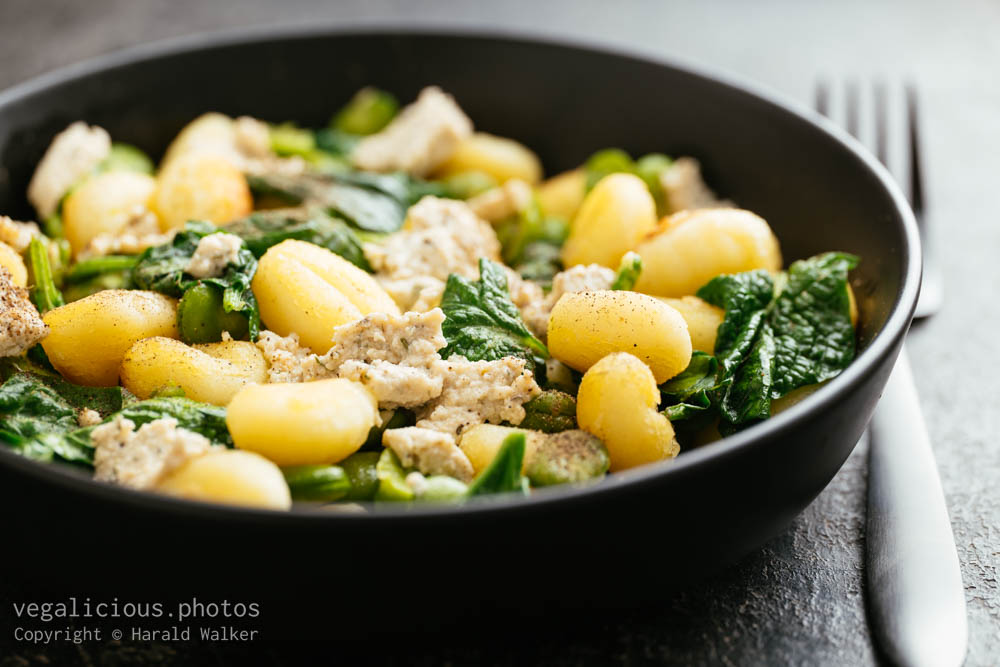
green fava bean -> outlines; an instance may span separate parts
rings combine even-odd
[[[379,485],[379,480],[377,475],[376,466],[380,456],[379,452],[366,452],[357,452],[341,461],[339,465],[343,468],[351,483],[351,488],[344,500],[354,501],[366,501],[374,498]]]
[[[414,499],[415,495],[412,489],[405,482],[405,472],[397,456],[392,450],[387,448],[382,452],[376,465],[376,471],[378,479],[378,488],[375,495],[375,501],[409,501]]]
[[[341,466],[321,465],[303,465],[282,468],[282,472],[288,485],[294,500],[330,502],[344,498],[351,491],[351,483],[347,474]]]
[[[210,285],[199,283],[185,292],[178,306],[178,325],[182,341],[190,344],[216,342],[220,340],[222,332],[226,331],[235,339],[244,339],[248,332],[248,322],[246,317],[237,312],[225,312],[223,305],[223,297],[220,290]]]

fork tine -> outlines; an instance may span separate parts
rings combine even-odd
[[[825,80],[820,80],[817,83],[814,93],[814,107],[818,113],[829,118],[829,89]]]
[[[905,97],[906,103],[909,175],[909,192],[911,206],[919,221],[924,211],[924,194],[918,124],[918,108],[916,92],[912,82],[908,82],[905,87]]]
[[[874,86],[873,93],[875,112],[875,152],[879,161],[888,168],[889,166],[888,143],[888,119],[887,96],[886,83],[880,79]]]
[[[845,92],[846,114],[846,128],[849,133],[856,138],[860,139],[859,133],[860,123],[860,100],[858,82],[852,80],[847,84]]]

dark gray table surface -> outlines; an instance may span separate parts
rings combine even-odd
[[[616,3],[585,1],[472,3],[388,0],[329,3],[318,0],[246,0],[241,2],[102,0],[0,0],[0,88],[62,65],[128,45],[194,32],[247,25],[392,19],[401,22],[500,27],[593,40],[720,67],[808,103],[815,79],[915,81],[922,96],[929,216],[946,277],[947,303],[938,317],[913,329],[908,345],[949,504],[966,588],[970,627],[969,665],[1000,665],[1000,596],[996,574],[1000,547],[1000,453],[994,439],[1000,428],[995,379],[1000,375],[998,287],[1000,283],[1000,218],[996,205],[1000,165],[1000,3],[985,0],[962,2],[684,2]],[[864,613],[863,579],[865,448],[862,443],[829,486],[784,534],[738,565],[654,608],[613,615],[585,631],[507,649],[462,644],[427,654],[411,648],[402,664],[725,664],[865,665],[877,662]],[[126,651],[113,645],[41,648],[12,645],[5,635],[0,644],[14,653],[0,658],[0,665],[57,664],[148,664],[159,658],[171,664],[195,664],[194,648],[159,644]],[[237,647],[234,654],[213,648],[210,664],[237,664],[248,655]],[[275,664],[285,664],[276,653],[263,652]]]

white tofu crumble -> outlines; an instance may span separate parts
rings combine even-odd
[[[256,345],[264,357],[268,365],[268,383],[306,382],[332,376],[328,370],[318,362],[318,357],[311,350],[301,345],[296,333],[283,337],[273,331],[265,330],[260,332]]]
[[[48,335],[49,329],[42,319],[37,309],[30,300],[28,291],[15,284],[9,271],[5,267],[0,267],[0,357],[17,356],[25,352]]]
[[[434,86],[423,89],[414,102],[407,106],[381,131],[365,138],[356,146],[351,156],[354,165],[364,170],[381,171],[404,171],[419,176],[426,176],[450,157],[463,139],[471,135],[473,130],[472,122],[450,96]]]
[[[496,261],[500,260],[500,244],[492,227],[475,215],[465,202],[426,196],[408,210],[404,228],[379,244],[365,244],[363,251],[376,272],[376,279],[404,311],[424,311],[438,305],[448,276],[454,273],[473,279],[478,278],[478,260],[483,257]]]
[[[514,178],[499,186],[486,191],[467,200],[468,207],[479,217],[492,223],[505,219],[527,209],[531,205],[533,194],[531,186],[523,180]]]
[[[193,458],[203,455],[214,447],[207,438],[197,433],[178,427],[176,419],[170,418],[158,419],[147,423],[136,429],[134,422],[119,415],[114,420],[96,427],[91,433],[91,439],[95,447],[94,461],[95,479],[119,484],[134,489],[150,489],[156,486],[165,476]]]
[[[90,408],[82,408],[77,415],[77,421],[79,426],[82,427],[93,426],[101,423],[102,419],[100,413]]]
[[[715,193],[709,188],[702,178],[700,164],[696,159],[689,157],[681,157],[674,161],[672,165],[660,175],[660,183],[666,197],[667,207],[671,213],[686,210],[727,207],[732,206],[731,202],[719,199]]]
[[[486,422],[497,424],[505,421],[514,424],[519,424],[525,417],[524,403],[542,393],[524,359],[509,357],[493,361],[471,361],[459,356],[454,356],[446,360],[435,363],[435,368],[444,381],[441,394],[418,412],[417,426],[443,432],[456,436],[473,426]]]
[[[223,232],[208,234],[200,240],[196,250],[184,271],[196,278],[207,278],[221,276],[229,264],[237,263],[238,254],[243,244],[242,239],[235,235]]]
[[[78,121],[73,123],[55,137],[36,168],[28,188],[27,196],[41,218],[47,218],[56,212],[61,199],[71,188],[92,172],[111,153],[111,139],[108,133],[102,128]]]
[[[383,445],[389,448],[397,455],[404,468],[415,468],[424,475],[446,475],[464,482],[472,481],[475,473],[472,465],[465,453],[457,445],[453,435],[435,430],[417,427],[407,427],[387,430],[383,435]]]

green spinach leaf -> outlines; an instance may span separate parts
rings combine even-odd
[[[305,241],[328,249],[368,272],[374,271],[362,251],[362,242],[347,224],[318,210],[298,209],[285,209],[259,212],[223,226],[224,231],[242,237],[251,252],[259,259],[270,247],[288,239]]]
[[[239,313],[246,317],[251,340],[256,340],[260,327],[260,317],[258,305],[251,289],[251,282],[257,267],[257,260],[247,247],[239,249],[237,261],[228,265],[221,277],[197,279],[187,274],[185,270],[201,239],[207,235],[219,231],[213,224],[201,222],[189,222],[183,231],[179,232],[170,243],[147,249],[141,256],[132,273],[133,282],[141,289],[153,290],[181,298],[187,290],[199,284],[213,286],[222,292],[222,305],[225,313]]]
[[[744,273],[719,275],[696,292],[698,297],[725,310],[724,320],[718,329],[714,352],[725,375],[730,375],[742,361],[750,349],[764,320],[765,310],[773,298],[774,284],[770,274],[763,269]]]
[[[31,272],[31,279],[32,288],[30,292],[31,299],[41,314],[65,304],[62,294],[55,283],[47,246],[39,238],[32,238],[29,245],[29,260]]]
[[[774,382],[771,398],[778,398],[799,387],[824,381],[836,375],[853,360],[855,352],[855,332],[851,321],[847,280],[849,271],[857,266],[859,258],[846,253],[833,252],[793,263],[789,269],[787,282],[775,301],[770,318],[774,331],[776,348]]]
[[[442,328],[447,344],[440,354],[446,359],[453,355],[461,355],[470,360],[497,360],[507,356],[521,357],[533,365],[535,356],[545,359],[549,357],[548,349],[525,325],[517,308],[511,300],[504,271],[500,265],[482,257],[479,262],[480,280],[472,281],[456,274],[449,275],[441,301],[441,307],[446,316]]]
[[[388,233],[402,228],[407,208],[426,194],[442,194],[442,186],[413,179],[403,173],[379,174],[340,168],[324,173],[310,172],[299,175],[269,174],[248,176],[248,181],[255,194],[275,197],[290,204],[319,207],[331,214],[342,218],[355,227],[364,231]]]

